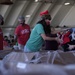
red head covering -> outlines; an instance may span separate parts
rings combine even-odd
[[[40,13],[40,17],[41,16],[49,14],[48,10],[45,11]]]

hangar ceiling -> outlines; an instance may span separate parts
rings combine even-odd
[[[1,13],[4,17],[4,19],[5,23],[3,27],[2,25],[3,33],[5,34],[9,34],[7,35],[12,34],[13,34],[16,26],[18,25],[18,20],[17,22],[18,17],[22,15],[25,16],[26,22],[27,23],[30,25],[31,29],[35,26],[36,22],[40,19],[40,15],[39,14],[40,12],[45,10],[49,10],[49,12],[51,15],[52,16],[51,25],[55,27],[55,26],[59,25],[63,26],[63,22],[66,15],[67,17],[68,11],[69,13],[75,4],[75,0],[38,0],[38,2],[35,2],[35,0],[12,0],[13,4],[11,5],[4,5],[0,4],[0,15]],[[70,2],[70,5],[66,6],[63,4],[66,2]]]

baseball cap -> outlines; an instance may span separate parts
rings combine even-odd
[[[42,19],[47,19],[51,20],[51,16],[48,11],[48,10],[41,12],[40,15]]]
[[[50,14],[49,13],[47,9],[46,11],[40,12],[40,16],[46,15]]]

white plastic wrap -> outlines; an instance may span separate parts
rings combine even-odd
[[[67,63],[69,62],[66,62],[67,56],[71,57],[71,55],[74,56],[74,52],[67,52],[67,54],[63,52],[53,51],[55,52],[46,51],[48,52],[41,52],[31,53],[17,52],[13,52],[9,54],[6,56],[5,57],[2,62],[3,67],[1,68],[1,65],[0,67],[1,71],[0,69],[0,73],[2,73],[4,75],[68,75],[66,74],[70,75],[74,74],[73,75],[75,74],[75,68],[72,68],[70,71],[70,68],[69,70],[67,66],[63,68],[63,67],[52,65],[51,64],[60,64],[61,63],[65,65],[67,64],[71,64],[69,63],[71,62]],[[55,61],[59,61],[56,63],[55,62]],[[68,60],[70,61],[70,58]],[[65,57],[65,59],[63,58]],[[71,73],[72,72],[74,73]]]
[[[4,57],[3,62],[4,67],[7,69],[11,66],[13,66],[11,65],[19,62],[26,63],[30,63],[30,62],[33,57],[35,53],[30,53],[18,52],[13,52],[9,54]]]
[[[8,54],[14,51],[15,50],[11,50],[7,49],[9,50],[0,50],[0,59],[2,59]]]
[[[71,51],[69,52],[58,52],[59,56],[64,64],[66,65],[71,64],[75,64],[75,54],[72,50],[72,53]]]
[[[5,75],[67,75],[67,74],[63,69],[62,67],[53,65],[41,64],[28,64],[22,63],[18,62],[20,63],[15,64],[8,70],[6,70],[8,71],[2,74]]]

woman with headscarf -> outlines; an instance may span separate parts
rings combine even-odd
[[[51,30],[50,28],[50,24],[51,16],[49,14],[48,10],[45,11],[40,13],[41,17],[41,20],[37,22],[31,33],[30,37],[25,46],[24,49],[25,52],[33,52],[40,51],[40,49],[42,46],[45,40],[53,40],[60,41],[60,39],[56,38],[51,37],[53,38],[46,36],[46,34],[50,34]]]

